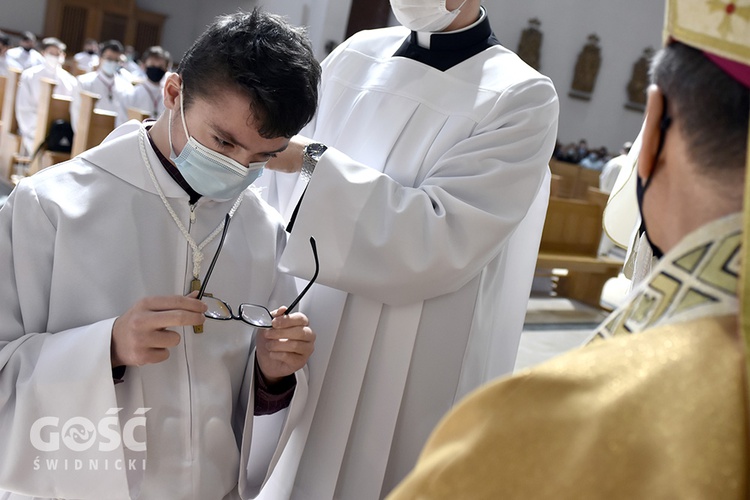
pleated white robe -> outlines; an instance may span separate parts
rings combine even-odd
[[[320,285],[313,288],[305,307],[319,335],[310,364],[310,403],[263,498],[371,500],[383,496],[413,467],[419,452],[437,421],[459,398],[483,382],[513,369],[549,194],[548,163],[556,137],[558,104],[553,84],[502,46],[494,46],[444,72],[409,59],[391,57],[409,32],[401,27],[360,33],[341,45],[325,60],[319,110],[312,124],[301,133],[329,146],[307,186],[294,175],[266,172],[258,182],[266,199],[288,219],[304,193],[281,267],[308,280],[313,271],[306,257],[308,237],[315,236],[320,254]]]
[[[212,499],[252,497],[269,474],[305,402],[307,392],[306,373],[298,372],[295,396],[289,409],[272,416],[253,418],[254,329],[239,321],[206,321],[203,335],[194,334],[191,327],[175,329],[183,336],[166,361],[141,367],[128,367],[122,384],[113,385],[110,360],[110,338],[114,320],[145,296],[186,294],[192,277],[192,255],[186,241],[157,194],[138,148],[142,124],[132,121],[115,130],[103,144],[66,163],[50,167],[20,182],[0,212],[0,371],[0,487],[18,494],[0,494],[0,498],[48,497],[86,499]],[[293,279],[276,269],[287,238],[278,215],[249,189],[234,217],[207,290],[236,307],[243,301],[276,307],[289,302],[295,293]],[[146,141],[147,154],[160,185],[179,218],[199,243],[215,229],[234,202],[200,199],[191,224],[188,196],[169,176]],[[58,423],[46,427],[40,436],[48,442],[55,431],[72,443],[74,427],[65,425],[73,419],[85,431],[85,418],[97,426],[119,408],[111,429],[124,438],[132,419],[146,409],[145,432],[140,424],[135,440],[146,443],[144,452],[122,443],[111,450],[99,449],[109,441],[98,429],[78,446],[61,441],[57,449],[42,452],[32,439],[33,425],[39,418],[54,417]],[[218,237],[206,246],[203,277],[218,243]],[[260,437],[250,447],[254,424]]]

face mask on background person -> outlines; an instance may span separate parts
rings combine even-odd
[[[410,30],[424,32],[437,32],[442,30],[449,26],[455,19],[458,15],[465,1],[457,8],[452,11],[447,10],[446,5],[446,0],[391,0],[391,6],[395,16],[399,23]]]
[[[166,71],[160,67],[156,66],[148,66],[145,71],[148,79],[154,83],[159,83],[163,77],[165,75]]]
[[[106,75],[111,77],[115,75],[119,68],[119,62],[110,60],[103,60],[101,63],[101,71]]]
[[[178,157],[173,150],[171,130],[172,126],[171,109],[170,111],[168,131],[170,147],[170,158],[175,164],[186,181],[195,191],[210,198],[223,200],[235,198],[259,177],[266,162],[254,162],[246,166],[201,144],[189,134],[184,115],[183,94],[181,88],[180,95],[180,111],[184,132],[188,140]]]
[[[45,63],[50,69],[55,69],[62,64],[63,60],[62,56],[55,55],[51,54],[44,54]]]

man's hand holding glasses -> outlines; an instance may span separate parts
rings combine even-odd
[[[283,306],[271,312],[265,306],[253,304],[240,304],[235,315],[230,305],[218,298],[204,292],[223,245],[231,217],[227,215],[219,244],[200,290],[187,296],[150,297],[141,300],[115,321],[112,332],[111,355],[113,367],[128,365],[137,366],[164,361],[169,357],[169,348],[177,346],[181,339],[180,335],[168,327],[196,325],[203,325],[206,318],[217,320],[239,320],[256,327],[256,352],[258,363],[268,383],[272,384],[304,367],[314,348],[315,334],[309,327],[309,319],[301,312],[292,312],[318,276],[318,257],[314,238],[309,238],[316,266],[313,277],[297,298],[292,301],[288,307]]]
[[[310,243],[315,262],[315,272],[308,284],[289,306],[270,311],[263,305],[243,303],[238,306],[236,315],[228,303],[215,296],[206,294],[207,285],[224,243],[231,218],[227,213],[222,234],[217,248],[197,297],[206,306],[205,317],[221,321],[238,320],[256,327],[256,354],[259,365],[268,383],[272,384],[304,367],[314,348],[315,334],[309,327],[309,319],[302,313],[292,311],[317,279],[319,264],[315,240],[311,236]]]

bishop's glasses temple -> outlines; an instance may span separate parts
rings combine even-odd
[[[231,218],[227,213],[222,234],[215,254],[208,269],[203,283],[198,294],[197,298],[207,305],[208,309],[204,314],[207,318],[219,320],[239,320],[257,328],[271,328],[273,317],[270,311],[265,307],[261,305],[244,303],[240,304],[236,316],[229,304],[222,300],[209,294],[205,294],[205,290],[223,245]],[[285,314],[290,314],[302,298],[308,291],[318,276],[319,264],[315,239],[310,237],[310,243],[315,263],[315,272],[307,285],[288,307]]]

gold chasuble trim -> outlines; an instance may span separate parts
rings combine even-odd
[[[750,68],[750,0],[667,0],[664,31],[664,40],[666,45],[673,39],[700,50],[713,59],[718,56],[725,60],[713,60],[725,72],[749,88],[748,75]],[[746,174],[744,197],[744,219],[741,223],[743,246],[737,260],[745,263],[742,270],[738,289],[741,305],[739,324],[744,341],[746,375],[745,379],[748,410],[750,415],[750,383],[747,378],[750,373],[750,290],[750,228],[750,175],[746,175],[750,168],[750,134],[749,134],[745,170]],[[732,269],[737,269],[736,263],[731,263]]]
[[[649,279],[636,291],[626,303],[611,314],[594,334],[595,339],[639,332],[648,328],[706,317],[738,314],[737,290],[741,264],[740,254],[742,243],[742,214],[737,213],[713,222],[686,237],[659,262]]]
[[[750,28],[750,0],[670,0],[668,6],[664,37],[665,41],[672,37],[694,47],[701,48],[715,54],[734,60],[750,60],[750,48],[747,44],[747,32]]]
[[[745,362],[745,376],[746,398],[748,413],[750,416],[750,382],[749,378],[750,374],[750,240],[750,197],[750,175],[747,174],[750,169],[750,128],[748,132],[747,156],[746,160],[745,177],[743,232],[743,245],[741,261],[746,264],[742,268],[741,274],[740,295],[741,304],[740,323],[741,332],[744,340]]]

